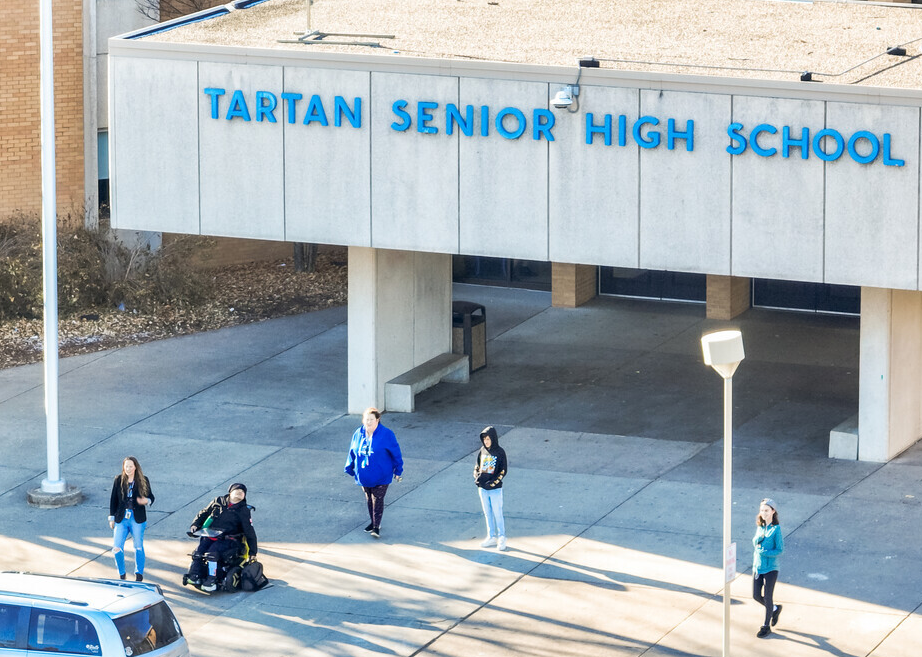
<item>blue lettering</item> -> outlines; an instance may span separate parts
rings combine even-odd
[[[446,132],[449,136],[454,134],[454,127],[456,124],[465,136],[471,137],[473,133],[473,106],[468,104],[465,108],[465,115],[462,117],[457,106],[449,103],[446,107],[447,118],[446,123]]]
[[[277,97],[272,93],[264,91],[256,91],[256,122],[262,122],[265,116],[270,123],[276,123],[276,119],[274,115],[274,111],[277,106]]]
[[[883,135],[883,163],[888,166],[896,166],[901,167],[905,165],[905,160],[896,159],[891,157],[891,136],[888,132]]]
[[[626,115],[619,115],[618,120],[618,145],[622,147],[626,145]]]
[[[250,121],[251,117],[242,90],[235,90],[232,97],[229,109],[226,116],[226,120],[230,120],[236,117],[242,118],[246,121]]]
[[[809,128],[802,128],[801,133],[801,139],[791,139],[791,129],[787,126],[783,126],[782,131],[782,157],[787,158],[790,156],[790,149],[792,146],[800,148],[802,159],[807,160],[809,156],[810,140]]]
[[[345,99],[340,96],[334,96],[334,125],[340,128],[344,116],[354,128],[361,128],[361,117],[362,99],[359,97],[355,97],[352,109],[349,107]]]
[[[861,163],[869,163],[875,160],[880,150],[880,144],[878,138],[873,134],[867,131],[856,131],[849,140],[847,146],[848,152],[854,161]],[[860,139],[865,139],[871,144],[871,152],[867,155],[863,156],[858,153],[856,147],[856,142]]]
[[[555,123],[555,119],[554,115],[550,110],[544,109],[535,109],[533,113],[533,139],[539,141],[542,136],[548,141],[554,141],[554,137],[551,131]]]
[[[426,124],[434,119],[433,115],[427,110],[436,109],[439,103],[428,101],[422,101],[417,103],[417,131],[421,133],[430,134],[438,134],[438,128]]]
[[[660,143],[660,133],[656,131],[649,131],[647,138],[641,134],[641,130],[644,125],[651,125],[655,126],[659,124],[659,119],[649,116],[642,116],[634,123],[633,130],[633,137],[635,142],[640,146],[648,149],[657,147]]]
[[[743,124],[737,122],[729,124],[727,131],[729,137],[732,143],[726,147],[726,151],[732,155],[738,155],[743,153],[747,148],[747,140],[740,132],[744,128]]]
[[[391,124],[392,129],[399,131],[405,131],[411,126],[411,116],[404,110],[409,103],[405,100],[397,100],[392,105],[392,110],[395,115],[403,121],[401,123],[395,122]]]
[[[500,135],[507,139],[518,139],[524,133],[526,126],[525,116],[518,108],[506,107],[498,112],[495,119],[495,126]],[[517,126],[515,130],[511,131],[507,130],[503,124],[504,120],[507,116],[511,116],[515,118],[517,122]]]
[[[281,94],[281,98],[286,101],[287,107],[287,123],[294,124],[296,120],[296,101],[302,99],[302,94],[285,92]]]
[[[814,153],[821,159],[825,161],[832,161],[836,160],[843,154],[845,147],[845,141],[841,133],[834,129],[824,129],[815,134],[812,144]],[[820,145],[824,137],[829,137],[835,141],[836,145],[835,151],[831,154],[824,151]]]
[[[308,125],[313,122],[319,122],[321,126],[326,127],[328,126],[328,121],[325,110],[323,106],[321,98],[316,94],[311,97],[303,123],[304,125]]]
[[[481,126],[481,136],[486,137],[489,135],[489,106],[483,105],[485,106],[481,106],[481,118],[480,122]]]
[[[686,142],[686,151],[689,152],[693,151],[694,145],[694,120],[687,120],[686,125],[686,132],[680,132],[675,130],[675,120],[671,117],[667,122],[667,150],[674,150],[675,142],[676,139],[684,139]]]
[[[205,88],[203,92],[211,97],[211,119],[218,119],[218,97],[225,94],[225,89],[221,88]]]
[[[756,126],[751,132],[749,142],[754,152],[763,157],[769,157],[774,155],[777,153],[777,149],[773,147],[766,149],[761,147],[758,142],[758,135],[762,133],[777,134],[777,129],[772,125],[763,123]]]
[[[604,124],[600,126],[594,125],[594,115],[591,113],[586,113],[586,126],[585,143],[591,145],[593,141],[594,134],[604,134],[605,146],[610,146],[612,142],[612,115],[606,114],[604,120]]]

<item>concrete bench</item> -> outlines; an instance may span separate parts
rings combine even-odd
[[[387,411],[406,412],[413,412],[415,408],[415,394],[435,385],[441,381],[467,383],[470,377],[468,356],[463,354],[445,353],[434,358],[385,383],[385,407]]]
[[[845,421],[830,431],[828,457],[840,459],[857,460],[858,456],[858,415],[856,414]]]

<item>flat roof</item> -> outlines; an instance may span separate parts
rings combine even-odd
[[[839,84],[922,89],[922,5],[825,0],[811,2],[768,0],[487,0],[315,0],[310,12],[312,30],[347,33],[394,34],[395,39],[378,39],[382,48],[321,44],[280,43],[307,31],[306,0],[267,0],[249,7],[145,37],[152,41],[324,52],[343,52],[386,57],[446,58],[529,64],[575,66],[580,57],[597,57],[603,69],[678,73],[738,78],[797,81],[803,71],[813,72],[815,80]],[[905,44],[907,56],[885,55],[888,48]]]

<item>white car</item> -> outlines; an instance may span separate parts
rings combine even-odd
[[[2,572],[0,576],[0,657],[36,657],[41,653],[54,653],[58,655],[89,655],[107,657],[146,655],[153,657],[185,657],[189,655],[188,645],[177,621],[157,585],[146,583],[104,579],[89,579],[20,573]]]

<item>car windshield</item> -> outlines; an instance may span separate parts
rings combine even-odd
[[[168,645],[179,639],[182,635],[179,625],[166,602],[161,601],[155,605],[132,614],[114,619],[115,624],[121,637],[127,657],[131,657],[153,651]]]

